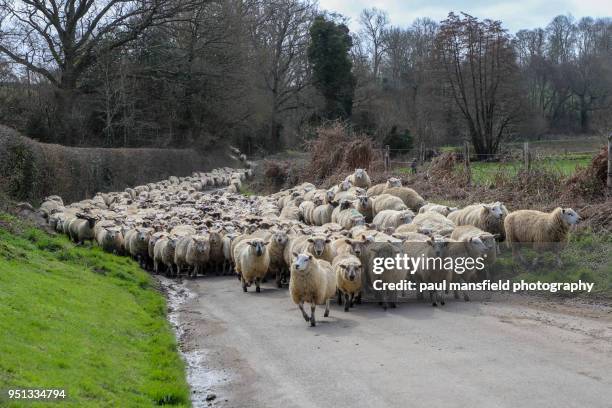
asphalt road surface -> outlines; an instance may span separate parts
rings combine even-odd
[[[194,406],[244,407],[510,407],[576,407],[581,408],[612,407],[612,308],[604,306],[576,306],[507,295],[495,295],[489,301],[476,294],[472,302],[449,300],[445,306],[436,308],[427,303],[412,301],[386,312],[374,304],[363,304],[346,313],[338,305],[332,305],[330,318],[322,318],[323,308],[317,307],[318,327],[309,327],[290,298],[287,289],[277,289],[265,283],[261,293],[243,293],[237,279],[229,277],[211,277],[182,282],[162,281],[170,293],[173,320],[178,327],[181,347],[189,364],[189,380],[193,390]]]

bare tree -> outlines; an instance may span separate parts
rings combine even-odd
[[[367,49],[371,59],[372,67],[372,74],[374,78],[377,78],[379,74],[379,70],[385,49],[385,44],[384,37],[389,24],[388,14],[384,11],[376,8],[371,8],[369,9],[364,9],[360,16],[360,22],[362,26],[360,34],[365,44],[367,44]]]
[[[476,153],[483,158],[498,151],[499,144],[518,114],[516,82],[518,72],[515,55],[508,36],[501,26],[501,22],[488,20],[480,21],[473,17],[463,13],[460,17],[451,12],[447,19],[442,22],[437,39],[437,51],[443,77],[446,81],[448,91],[464,118]]]

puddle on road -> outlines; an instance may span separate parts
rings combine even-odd
[[[194,297],[194,293],[188,290],[184,283],[166,278],[162,276],[155,276],[160,283],[166,295],[168,307],[168,319],[174,331],[181,354],[186,363],[187,371],[187,380],[191,390],[191,400],[194,407],[208,407],[221,406],[223,399],[214,391],[217,386],[229,381],[229,377],[228,373],[221,370],[212,369],[208,367],[207,351],[199,349],[189,350],[185,350],[185,337],[187,333],[181,321],[180,315],[182,311],[181,306]]]

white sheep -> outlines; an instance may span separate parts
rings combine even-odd
[[[536,251],[543,250],[552,250],[555,254],[557,259],[557,263],[560,267],[562,263],[560,256],[560,250],[567,244],[569,230],[570,226],[577,224],[581,219],[579,215],[571,208],[562,208],[558,207],[550,213],[548,213],[532,210],[521,210],[510,213],[505,218],[504,224],[507,244],[512,250],[513,256],[518,257],[523,262],[525,261],[520,253],[520,244],[531,244]],[[537,264],[537,256],[534,261],[534,265]]]
[[[401,211],[409,209],[404,203],[401,198],[386,193],[375,197],[376,198],[372,198],[372,213],[375,218],[376,214],[384,210],[392,210]]]
[[[294,303],[297,304],[306,322],[310,322],[310,326],[316,326],[315,310],[317,305],[321,305],[325,304],[325,310],[324,317],[328,317],[330,309],[330,301],[336,292],[336,278],[333,272],[332,265],[328,262],[321,259],[317,259],[311,254],[307,252],[299,253],[295,251],[292,255],[294,260],[291,264],[291,277],[289,285],[289,289],[291,297]],[[304,310],[304,303],[310,303],[311,307],[311,313],[309,317]]]
[[[405,224],[409,224],[413,219],[415,215],[411,210],[395,211],[397,210],[384,210],[377,213],[373,220],[373,224],[375,225],[376,229],[380,231],[384,231],[389,228],[391,228],[394,230],[401,225]]]
[[[360,297],[360,295],[362,288],[362,267],[360,259],[356,256],[351,254],[342,254],[335,257],[332,266],[336,276],[336,282],[338,293],[338,304],[342,305],[344,299],[344,311],[348,312],[350,307],[353,307],[355,299]]]
[[[269,254],[266,247],[269,243],[257,238],[249,239],[240,242],[236,247],[234,255],[236,272],[241,278],[243,291],[247,293],[249,287],[255,282],[256,292],[261,292],[260,285],[262,280],[267,274],[270,262]]]

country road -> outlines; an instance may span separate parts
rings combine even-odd
[[[477,295],[472,302],[450,300],[445,307],[434,308],[427,303],[408,302],[386,313],[375,304],[361,304],[348,314],[335,304],[328,319],[322,317],[323,308],[317,308],[319,326],[310,328],[291,301],[286,290],[264,285],[261,293],[243,294],[237,279],[228,277],[210,277],[179,283],[161,279],[170,296],[171,320],[178,325],[181,348],[189,364],[189,378],[193,391],[194,406],[243,407],[554,407],[612,407],[612,309],[605,306],[554,306],[549,302],[498,294],[488,301]],[[179,305],[176,300],[187,295]]]

